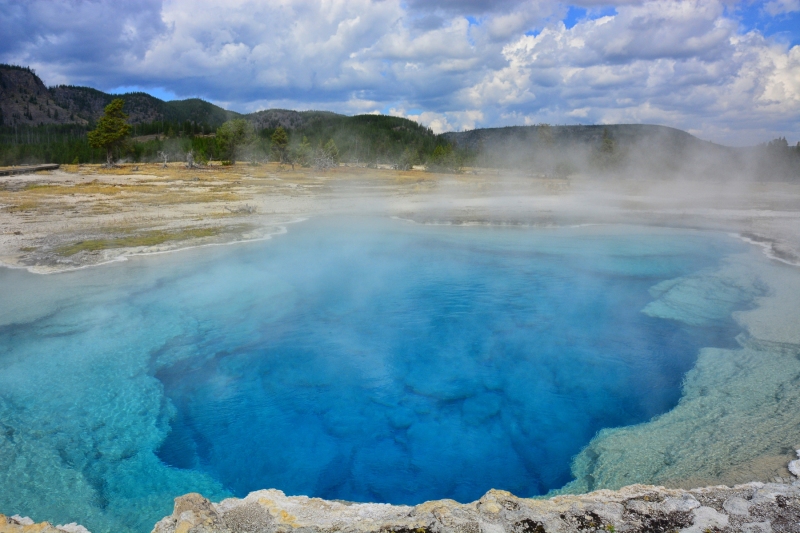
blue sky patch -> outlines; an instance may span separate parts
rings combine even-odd
[[[764,36],[773,38],[790,46],[800,45],[800,11],[775,15],[771,15],[764,10],[764,4],[760,2],[742,3],[731,11],[732,16],[740,22],[742,34],[754,30],[761,32]]]
[[[565,25],[568,29],[573,27],[578,23],[585,20],[593,20],[607,16],[611,16],[616,15],[616,9],[612,7],[605,8],[591,9],[591,10],[584,8],[574,6],[570,6],[566,16],[563,21]]]
[[[174,93],[163,88],[147,88],[136,86],[120,86],[110,91],[111,94],[122,94],[136,92],[144,92],[164,101],[170,101],[178,99],[178,96]]]

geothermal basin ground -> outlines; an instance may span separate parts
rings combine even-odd
[[[191,168],[141,165],[108,170],[89,166],[4,178],[0,199],[2,278],[0,401],[3,426],[0,511],[61,523],[78,521],[95,531],[144,531],[170,512],[173,497],[196,491],[215,500],[268,488],[338,500],[417,504],[430,499],[476,500],[492,487],[525,497],[581,493],[642,483],[685,489],[709,485],[790,480],[786,465],[800,442],[800,326],[800,231],[800,186],[784,183],[552,179],[480,169],[456,176],[344,167],[326,172],[269,165]]]

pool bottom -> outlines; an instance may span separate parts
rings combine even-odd
[[[678,401],[681,381],[703,346],[733,346],[738,329],[729,317],[732,310],[749,303],[760,287],[739,287],[705,303],[704,314],[689,324],[640,311],[662,292],[674,296],[678,289],[663,287],[675,276],[718,264],[720,256],[745,248],[735,241],[699,233],[630,228],[567,229],[558,231],[522,229],[424,227],[396,222],[367,230],[349,225],[326,227],[322,222],[297,228],[291,239],[236,260],[238,277],[258,286],[284,285],[279,316],[264,300],[249,302],[246,315],[222,332],[213,331],[193,343],[203,349],[156,374],[177,412],[158,456],[171,466],[207,472],[239,497],[266,486],[327,499],[413,504],[432,499],[475,500],[493,486],[527,496],[541,495],[570,481],[570,461],[599,429],[643,422],[670,409]],[[225,303],[206,319],[217,324],[238,313],[228,311]],[[228,287],[232,296],[240,298],[238,287]],[[147,302],[150,307],[164,308],[163,302]]]

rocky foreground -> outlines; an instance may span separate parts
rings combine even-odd
[[[721,533],[736,532],[757,533],[800,532],[800,482],[796,478],[774,483],[755,482],[731,487],[721,486],[684,490],[634,484],[616,491],[603,490],[581,495],[568,495],[545,499],[519,498],[505,491],[491,490],[476,502],[461,504],[451,500],[430,501],[416,506],[397,506],[386,504],[359,504],[298,496],[289,498],[281,491],[272,489],[253,492],[243,499],[230,498],[216,504],[196,493],[188,494],[175,499],[174,512],[157,523],[151,533],[322,533],[343,532],[418,533],[562,533],[585,532]],[[30,518],[0,516],[0,533],[88,533],[86,529],[76,524],[53,526],[48,523],[35,524]],[[795,476],[800,472],[800,461],[793,461],[789,468]]]

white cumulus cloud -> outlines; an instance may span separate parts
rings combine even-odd
[[[769,135],[771,129],[798,135],[797,119],[800,115],[800,66],[797,61],[800,47],[788,48],[765,38],[758,32],[738,33],[738,23],[725,16],[724,4],[710,1],[655,1],[638,5],[620,6],[615,15],[580,22],[570,29],[559,23],[551,25],[536,35],[525,35],[508,44],[502,51],[508,65],[486,75],[482,81],[461,92],[462,100],[492,116],[528,117],[528,122],[570,123],[579,118],[591,123],[635,122],[654,122],[688,129],[715,140],[737,143],[751,142]],[[536,95],[518,102],[520,95]]]
[[[652,122],[684,128],[710,140],[740,144],[759,142],[780,135],[800,139],[800,48],[743,27],[736,10],[752,5],[746,0],[575,0],[569,4],[559,1],[497,0],[135,0],[127,3],[104,0],[26,1],[0,0],[0,61],[34,66],[47,83],[84,84],[107,90],[122,86],[161,88],[182,97],[199,96],[244,112],[270,107],[329,109],[346,113],[381,112],[404,114],[438,131],[509,124],[564,123]],[[770,0],[759,9],[778,20],[800,10],[800,0]],[[564,23],[570,5],[586,10],[567,27]]]

